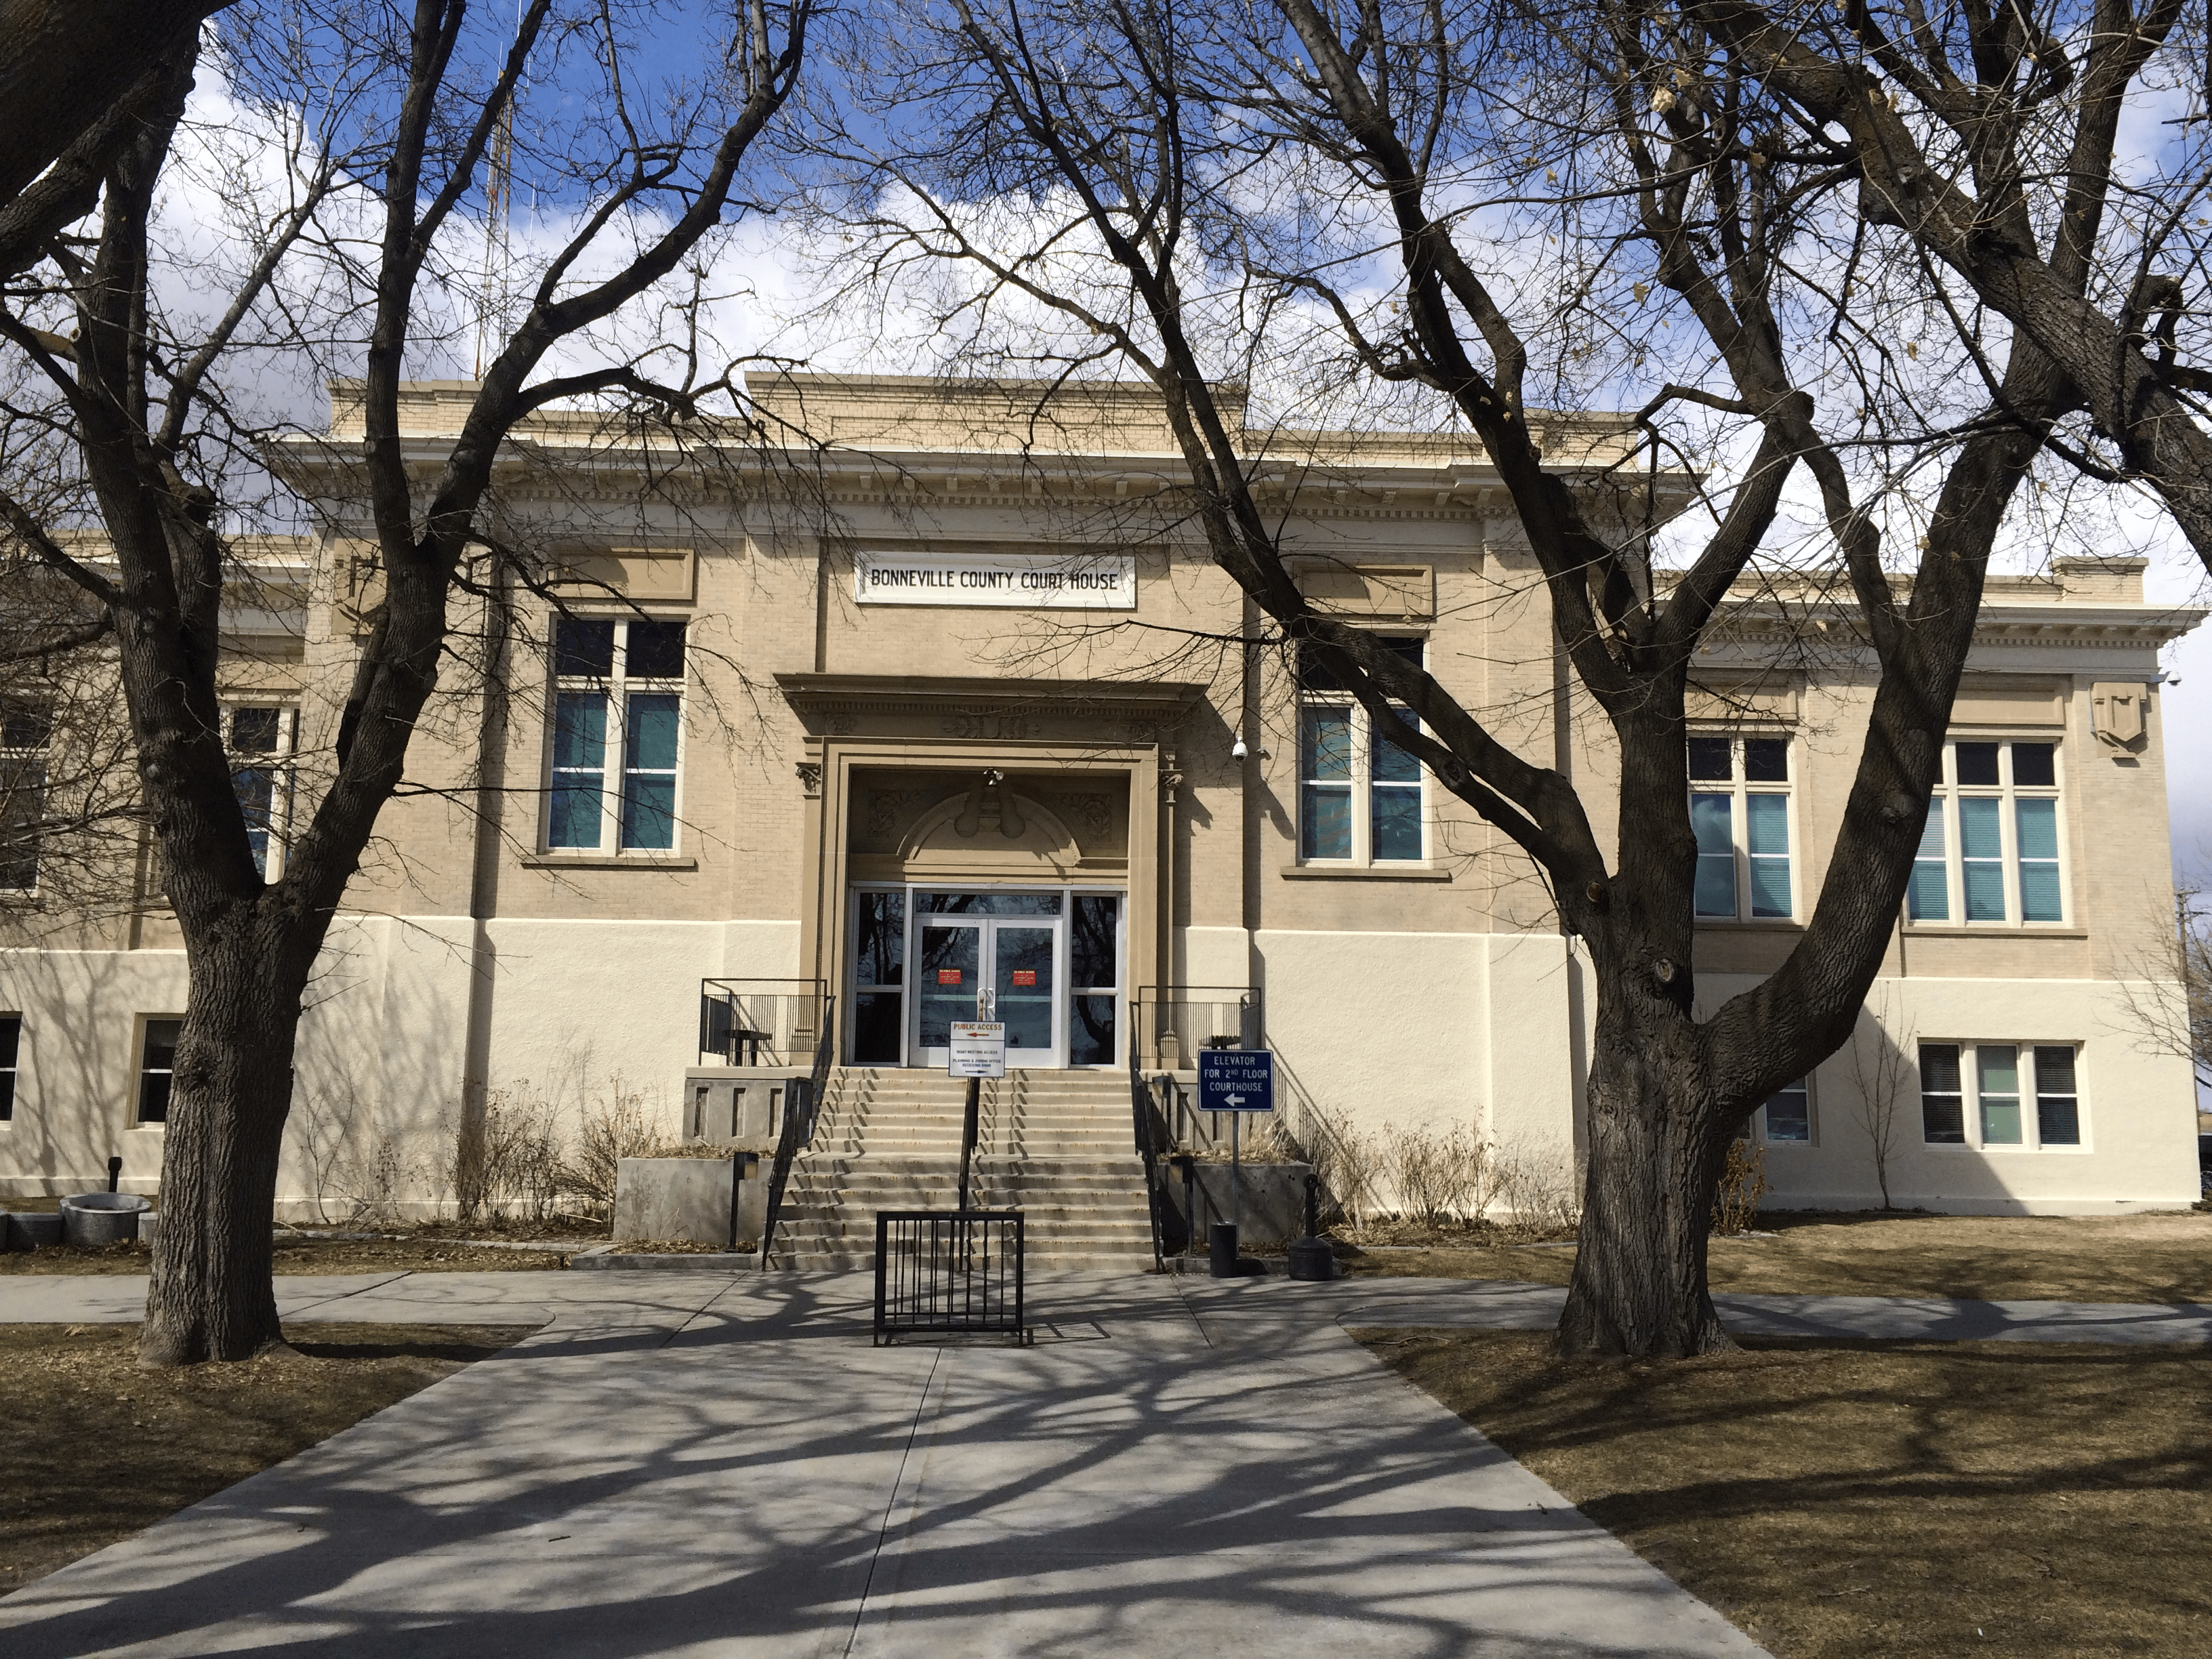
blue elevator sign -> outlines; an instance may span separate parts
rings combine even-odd
[[[1211,1111],[1267,1112],[1274,1109],[1274,1057],[1271,1050],[1202,1049],[1198,1052],[1198,1109]]]

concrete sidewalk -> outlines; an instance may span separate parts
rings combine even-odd
[[[1360,1285],[1195,1285],[1150,1277],[1045,1279],[1033,1286],[1036,1347],[871,1347],[865,1275],[428,1274],[284,1288],[298,1318],[502,1321],[545,1310],[548,1328],[294,1459],[0,1601],[0,1646],[12,1659],[94,1654],[538,1655],[1153,1655],[1758,1656],[1758,1647],[1345,1337],[1339,1319],[1395,1300]],[[20,1279],[0,1283],[0,1322],[33,1305]],[[122,1282],[80,1279],[112,1310],[128,1305]]]
[[[744,1287],[839,1282],[841,1276],[697,1273],[397,1273],[277,1278],[280,1314],[289,1320],[445,1323],[591,1323],[606,1334],[623,1326],[646,1340]],[[1963,1340],[2080,1341],[2154,1346],[2212,1341],[2212,1307],[2197,1304],[2143,1304],[1719,1293],[1714,1300],[1729,1329],[1748,1334]],[[1565,1293],[1554,1286],[1497,1281],[1390,1278],[1291,1285],[1282,1280],[1171,1279],[1195,1315],[1284,1297],[1309,1316],[1349,1327],[1428,1326],[1542,1330],[1557,1323]],[[143,1276],[30,1275],[0,1278],[0,1323],[135,1322],[142,1316],[147,1284]],[[1120,1285],[1119,1278],[1036,1275],[1039,1284]],[[864,1301],[869,1291],[866,1274],[848,1276]]]

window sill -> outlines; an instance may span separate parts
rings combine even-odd
[[[1778,932],[1802,933],[1805,926],[1791,918],[1757,918],[1744,920],[1734,920],[1716,916],[1694,918],[1696,929],[1724,932]]]
[[[1902,931],[1905,939],[2032,938],[2085,939],[2090,937],[2087,929],[2058,924],[1990,922],[1978,925],[1938,924],[1929,926],[1908,923]]]
[[[1376,880],[1449,883],[1454,878],[1450,869],[1426,864],[1389,862],[1365,866],[1318,863],[1285,865],[1280,867],[1279,875],[1285,879],[1346,880]]]
[[[575,869],[588,870],[647,869],[665,871],[692,871],[697,868],[696,858],[646,853],[612,856],[595,852],[581,854],[556,853],[523,855],[520,862],[525,869]]]

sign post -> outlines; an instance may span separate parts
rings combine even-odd
[[[996,1021],[957,1021],[951,1023],[948,1046],[948,1075],[967,1079],[957,1209],[964,1212],[969,1208],[971,1159],[978,1133],[980,1079],[1005,1076],[1006,1024]]]
[[[1238,1276],[1243,1270],[1238,1251],[1241,1226],[1241,1121],[1244,1114],[1274,1110],[1274,1055],[1268,1050],[1207,1048],[1198,1053],[1198,1106],[1200,1110],[1231,1112],[1232,1170],[1232,1217],[1228,1224],[1214,1224],[1209,1241],[1212,1274],[1216,1277]]]

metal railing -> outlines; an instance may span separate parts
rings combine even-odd
[[[793,978],[708,978],[702,981],[698,1053],[724,1065],[794,1067],[806,1065],[830,1031],[833,1001],[823,980]]]
[[[1024,1258],[1026,1238],[1023,1211],[878,1211],[876,1227],[874,1340],[878,1346],[901,1335],[954,1334],[1005,1334],[1024,1345],[1031,1340],[1025,1321]]]
[[[1172,1146],[1160,1116],[1152,1087],[1139,1066],[1139,1045],[1133,1028],[1129,1055],[1129,1083],[1132,1103],[1134,1149],[1141,1159],[1156,1272],[1163,1267],[1164,1256],[1158,1159]]]
[[[823,1097],[834,1054],[834,998],[823,995],[822,1015],[810,1076],[805,1079],[793,1079],[786,1089],[784,1114],[770,1174],[760,1243],[760,1266],[768,1267],[775,1230],[792,1165],[798,1153],[811,1144],[819,1122]]]
[[[1161,1167],[1177,1143],[1177,1135],[1154,1091],[1158,1085],[1145,1073],[1187,1071],[1196,1066],[1196,1053],[1206,1048],[1261,1048],[1267,1046],[1262,990],[1253,986],[1167,986],[1140,987],[1131,998],[1129,1069],[1134,1148],[1142,1161],[1156,1268],[1163,1264],[1166,1252]]]
[[[1197,1051],[1207,1048],[1258,1048],[1267,1047],[1262,992],[1260,988],[1218,986],[1153,986],[1139,988],[1130,1000],[1133,1066],[1147,1070],[1182,1071],[1194,1067]]]

